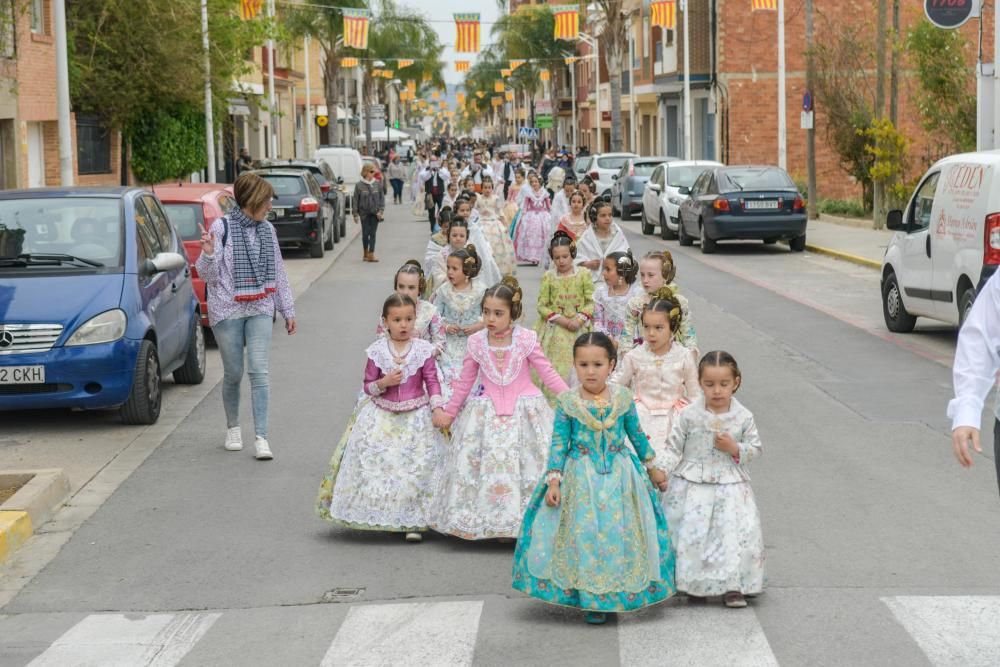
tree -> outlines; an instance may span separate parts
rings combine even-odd
[[[501,70],[507,66],[507,57],[501,46],[487,51],[483,51],[465,76],[463,84],[466,94],[465,109],[481,120],[490,119],[497,115],[493,110],[491,99],[494,94],[493,84],[501,77]],[[477,95],[477,91],[487,93],[481,98]]]
[[[591,5],[597,12],[590,18],[595,27],[609,75],[611,118],[611,134],[610,151],[617,152],[623,150],[621,107],[622,86],[621,81],[624,53],[627,47],[627,22],[628,14],[623,10],[624,0],[595,0]],[[598,132],[600,132],[600,119],[598,119]],[[599,84],[596,93],[600,94]]]

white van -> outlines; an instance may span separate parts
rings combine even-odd
[[[1000,264],[1000,188],[993,188],[992,180],[1000,164],[1000,150],[948,156],[934,164],[921,179],[905,210],[890,211],[887,216],[887,228],[896,232],[889,243],[882,265],[881,290],[885,322],[891,332],[908,332],[913,329],[918,316],[941,321],[960,326],[972,305],[979,288]]]
[[[345,146],[324,146],[317,149],[314,155],[314,160],[326,162],[330,166],[337,177],[342,178],[346,201],[346,211],[351,212],[352,203],[355,186],[361,179],[362,158],[358,150]]]

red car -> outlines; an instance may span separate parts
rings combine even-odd
[[[172,223],[183,240],[190,267],[193,286],[200,305],[201,323],[205,327],[209,326],[206,288],[205,282],[199,277],[194,265],[200,254],[200,225],[204,225],[206,229],[232,207],[236,206],[231,185],[212,183],[179,183],[175,185],[158,185],[151,188],[163,204]]]

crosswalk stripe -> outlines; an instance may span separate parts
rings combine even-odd
[[[483,603],[484,602],[452,602],[369,605],[351,608],[321,663],[321,667],[360,667],[403,664],[410,666],[429,665],[448,667],[471,666]]]
[[[174,667],[190,651],[221,615],[217,613],[184,613],[180,614],[154,614],[142,616],[119,614],[100,614],[88,616],[67,631],[30,663],[29,667]]]
[[[1000,596],[898,596],[881,598],[928,658],[931,663],[939,667],[995,667],[1000,664]]]
[[[662,606],[637,615],[621,615],[619,623],[619,648],[621,664],[629,667],[673,665],[697,665],[701,667],[730,667],[735,664],[744,667],[777,667],[778,663],[754,612],[751,608],[740,610],[727,609],[714,603],[678,606]]]

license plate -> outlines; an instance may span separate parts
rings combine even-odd
[[[744,203],[744,208],[748,210],[778,210],[778,200],[746,200]]]
[[[41,365],[36,366],[6,366],[0,367],[0,385],[23,384],[45,384],[45,367]]]

